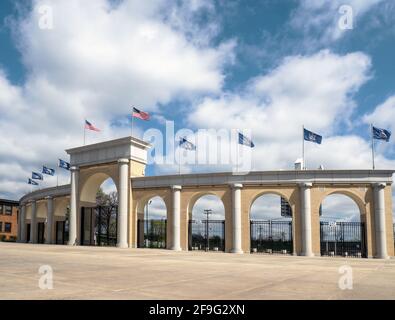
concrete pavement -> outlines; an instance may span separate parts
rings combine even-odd
[[[142,249],[124,249],[93,247],[75,247],[6,243],[0,243],[0,299],[395,299],[395,260],[380,260],[372,259],[304,257],[249,254],[239,255],[219,253],[189,252],[175,252],[166,250]],[[39,288],[39,268],[43,265],[50,265],[53,271],[53,290],[44,290]],[[338,285],[340,277],[339,266],[351,266],[353,277],[353,290],[341,290]]]

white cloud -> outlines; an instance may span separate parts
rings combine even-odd
[[[5,134],[0,135],[0,158],[3,165],[18,164],[23,172],[8,180],[7,196],[21,197],[22,186],[32,170],[39,170],[42,164],[56,166],[57,157],[65,158],[64,149],[82,144],[83,119],[87,118],[102,130],[102,134],[88,133],[88,143],[129,135],[130,131],[128,124],[120,127],[110,125],[111,121],[129,115],[131,105],[142,105],[147,111],[159,109],[158,104],[165,104],[175,98],[188,100],[198,95],[220,93],[224,80],[224,66],[232,61],[234,41],[224,42],[216,46],[211,45],[211,38],[196,26],[192,17],[206,11],[213,11],[206,1],[185,2],[157,0],[143,2],[126,0],[115,5],[105,0],[88,1],[66,0],[34,0],[31,11],[9,21],[27,72],[25,84],[18,86],[10,83],[4,72],[0,70],[0,131]],[[53,10],[54,29],[50,30],[39,29],[40,15],[38,9],[42,4],[50,5]],[[178,19],[176,27],[177,14],[187,14],[192,18],[188,20]],[[24,191],[29,191],[29,186],[25,185]]]
[[[367,124],[373,123],[377,126],[390,129],[393,132],[395,132],[395,96],[391,96],[384,102],[376,107],[371,113],[367,114],[363,117],[363,121]]]
[[[269,169],[292,168],[294,160],[301,156],[302,132],[302,125],[313,131],[324,135],[324,143],[319,146],[306,142],[306,156],[310,168],[317,168],[321,163],[327,168],[367,168],[371,166],[369,143],[361,138],[352,135],[338,136],[333,135],[342,127],[350,128],[356,105],[352,96],[370,77],[371,60],[368,56],[359,52],[343,55],[339,55],[323,50],[313,55],[288,57],[278,67],[266,74],[250,80],[241,93],[224,93],[216,98],[207,98],[195,107],[195,111],[189,116],[189,122],[196,127],[223,128],[246,128],[252,130],[252,137],[255,142],[253,169]],[[379,155],[381,166],[387,167],[393,164]]]
[[[310,45],[314,45],[314,43],[325,44],[338,40],[347,34],[353,32],[358,32],[358,28],[360,28],[359,22],[364,16],[369,14],[376,6],[388,1],[386,0],[350,0],[346,1],[340,0],[300,0],[298,8],[293,13],[291,21],[291,26],[299,30],[302,30],[307,37]],[[343,30],[339,28],[338,23],[342,15],[339,11],[339,8],[343,5],[347,5],[351,7],[353,12],[353,20],[354,24],[352,30]],[[375,15],[371,15],[371,19],[375,19]]]
[[[334,194],[329,196],[325,198],[322,204],[322,214],[321,221],[331,221],[335,220],[340,221],[352,221],[357,222],[361,221],[360,211],[356,203],[352,199],[347,196],[343,195]]]

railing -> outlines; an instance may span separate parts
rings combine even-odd
[[[321,247],[321,255],[326,256],[341,256],[362,257],[366,257],[365,223],[360,222],[320,222],[320,235],[321,239],[320,243]]]
[[[157,248],[166,249],[166,228],[167,222],[165,219],[159,220],[152,219],[150,220],[138,220],[138,248]]]
[[[259,221],[251,221],[250,224],[251,253],[258,253],[281,254],[293,254],[293,244],[292,221],[261,220]]]
[[[189,250],[219,251],[225,251],[225,220],[204,220],[200,221],[196,220],[190,220],[189,223]]]

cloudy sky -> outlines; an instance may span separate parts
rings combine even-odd
[[[130,133],[130,112],[132,104],[153,114],[151,122],[135,121],[135,135],[142,137],[150,127],[163,131],[166,120],[174,121],[175,129],[249,129],[255,144],[252,161],[254,170],[277,169],[291,169],[294,161],[301,156],[301,125],[324,136],[323,145],[306,144],[307,167],[316,169],[321,163],[326,168],[372,168],[369,123],[394,131],[395,117],[394,57],[395,53],[395,3],[391,0],[264,0],[260,1],[238,0],[152,0],[148,1],[126,0],[47,0],[21,1],[2,0],[0,8],[0,197],[17,199],[31,188],[26,183],[31,171],[40,169],[42,165],[55,166],[58,158],[69,159],[63,150],[83,144],[83,122],[85,117],[102,130],[100,134],[88,133],[88,143],[125,136]],[[395,139],[388,143],[376,143],[376,168],[395,168],[394,153]],[[353,10],[352,29],[339,28],[343,13],[338,9],[346,3]],[[178,166],[161,166],[153,164],[147,170],[148,175],[177,172]],[[208,171],[207,166],[184,166],[185,171]],[[56,178],[45,180],[42,186],[55,185]],[[209,170],[224,170],[223,166],[210,165]],[[65,172],[60,177],[61,184],[69,181]]]

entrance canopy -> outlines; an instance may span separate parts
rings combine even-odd
[[[120,159],[127,159],[144,164],[144,166],[147,162],[147,151],[151,146],[150,144],[142,140],[130,136],[127,137],[109,141],[78,147],[66,150],[66,151],[70,156],[70,160],[71,166],[90,166],[104,164],[118,161]]]

